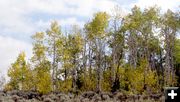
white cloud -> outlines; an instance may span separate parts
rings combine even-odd
[[[91,16],[92,13],[97,10],[101,10],[105,11],[110,12],[111,8],[113,8],[115,4],[116,6],[117,4],[118,3],[112,0],[70,0],[72,1],[66,0],[34,0],[23,0],[26,1],[25,6],[24,4],[23,8],[27,8],[27,11],[32,12],[36,11],[40,11],[46,13],[52,14],[65,15],[70,15],[83,16],[87,17]]]
[[[134,6],[135,5],[137,5],[143,8],[150,6],[156,5],[160,6],[163,10],[168,9],[177,9],[180,3],[180,1],[178,0],[137,0],[137,2],[133,1],[127,1],[128,3],[125,3],[126,1],[116,0],[70,0],[72,1],[66,0],[0,0],[0,21],[1,33],[5,34],[8,33],[12,34],[13,33],[18,34],[23,34],[23,36],[29,35],[32,34],[40,29],[45,28],[45,27],[41,25],[36,25],[39,24],[45,24],[45,23],[50,20],[43,20],[43,16],[42,18],[38,18],[38,20],[32,21],[35,18],[30,18],[30,15],[34,13],[43,13],[49,15],[55,15],[61,17],[61,16],[65,16],[68,17],[64,19],[64,18],[58,19],[56,20],[62,21],[64,26],[65,25],[64,23],[70,24],[70,20],[78,24],[83,24],[82,22],[77,20],[78,16],[89,18],[91,18],[93,13],[97,11],[106,11],[109,13],[111,12],[115,5],[119,5],[124,8],[130,8]]]
[[[0,60],[0,72],[1,72],[5,75],[6,75],[8,67],[10,66],[10,64],[16,60],[16,58],[21,51],[25,51],[26,55],[27,55],[27,59],[29,59],[32,54],[32,48],[31,44],[29,44],[25,42],[14,39],[13,38],[0,36],[0,57],[1,55]]]
[[[82,26],[86,23],[83,21],[78,21],[77,18],[73,17],[71,17],[64,19],[60,19],[56,20],[60,26],[66,28],[66,27],[70,27],[72,25],[79,25],[80,27],[84,27]],[[52,21],[54,21],[54,19],[52,19],[45,21],[41,19],[42,20],[40,20],[37,22],[36,23],[37,28],[39,28],[38,31],[44,31],[50,27]],[[65,30],[64,28],[63,30]]]
[[[83,21],[77,21],[78,17],[80,17],[91,18],[93,13],[97,11],[104,11],[111,12],[112,8],[116,5],[117,5],[117,2],[110,0],[70,0],[72,1],[66,0],[22,0],[24,1],[16,0],[0,0],[0,25],[1,33],[5,35],[8,34],[10,35],[15,34],[21,35],[21,38],[25,38],[25,36],[29,37],[30,35],[34,33],[40,29],[46,28],[47,24],[47,21],[51,21],[49,20],[43,20],[44,18],[43,17],[39,18],[35,15],[32,14],[35,14],[42,13],[53,16],[50,18],[57,18],[56,20],[61,21],[59,22],[63,24],[61,25],[68,25],[72,23],[80,24],[81,27],[84,23]],[[34,17],[36,17],[39,19],[34,20]],[[60,16],[64,16],[68,18],[63,18]],[[31,15],[33,15],[32,19]],[[56,17],[52,17],[54,16],[56,16]]]
[[[63,20],[59,20],[59,24],[61,24],[63,26],[68,25],[72,25],[76,24],[82,27],[83,27],[84,23],[83,21],[79,21],[74,17],[70,17],[72,18],[68,18]]]
[[[23,15],[21,14],[26,14],[34,12],[41,12],[50,14],[67,15],[85,16],[87,17],[89,16],[97,10],[101,10],[105,11],[110,12],[111,8],[115,7],[113,6],[118,4],[117,3],[115,0],[79,0],[70,0],[72,1],[66,0],[25,0],[21,1],[17,0],[1,0],[0,3],[1,7],[0,8],[2,8],[7,9],[3,11],[5,12],[7,10],[11,12],[17,13]],[[2,11],[4,10],[0,10]],[[9,13],[8,11],[7,13]]]
[[[132,3],[131,6],[132,8],[135,4],[136,5],[142,8],[145,8],[156,5],[159,7],[162,7],[160,8],[164,11],[168,10],[166,9],[176,10],[180,7],[178,7],[180,4],[180,0],[139,0],[135,3]]]

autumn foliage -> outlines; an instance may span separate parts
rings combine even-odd
[[[130,13],[125,16],[119,15],[122,13],[116,10],[115,9],[114,15],[110,15],[105,12],[99,12],[95,14],[91,20],[84,25],[84,28],[80,28],[78,25],[74,25],[65,32],[64,33],[57,21],[52,22],[50,28],[43,32],[38,32],[32,36],[33,42],[33,55],[30,60],[26,60],[25,52],[21,52],[14,63],[12,63],[8,71],[8,75],[10,78],[4,89],[7,90],[19,90],[28,91],[33,90],[45,94],[53,91],[69,93],[70,92],[77,93],[87,91],[110,91],[108,92],[122,91],[128,94],[142,94],[157,93],[162,91],[163,87],[168,86],[179,86],[180,81],[180,39],[178,39],[180,24],[180,17],[178,13],[169,10],[165,13],[162,14],[157,6],[148,8],[143,11],[138,7],[135,6]]]

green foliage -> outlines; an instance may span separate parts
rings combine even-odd
[[[11,64],[8,73],[10,80],[5,86],[5,90],[26,90],[24,91],[33,90],[40,92],[38,93],[46,94],[52,91],[59,91],[67,93],[69,92],[98,91],[124,91],[130,94],[146,94],[160,91],[166,81],[168,81],[173,84],[177,83],[175,74],[174,73],[174,69],[176,70],[176,74],[179,74],[178,70],[180,63],[180,39],[177,39],[176,34],[179,34],[180,22],[178,13],[173,12],[169,10],[165,14],[160,14],[159,8],[155,7],[151,7],[147,9],[142,10],[138,7],[136,5],[126,17],[120,17],[119,21],[111,21],[110,16],[105,12],[99,12],[94,15],[91,21],[84,25],[84,31],[75,24],[70,31],[63,33],[57,21],[54,21],[46,32],[38,32],[32,36],[33,42],[33,55],[29,64],[25,59],[25,52],[20,53],[15,62]]]
[[[130,88],[131,92],[137,93],[141,92],[140,93],[144,91],[148,91],[146,90],[149,89],[153,91],[155,87],[156,90],[158,88],[157,81],[158,80],[157,77],[156,72],[149,69],[151,68],[148,68],[147,63],[147,61],[142,61],[139,67],[134,69],[131,68],[127,70],[126,75],[127,78],[129,82],[128,81],[129,85],[129,90]]]
[[[81,81],[82,79],[83,85],[81,89],[83,91],[95,91],[96,87],[96,81],[95,72],[94,72],[90,75],[82,76]]]
[[[44,36],[45,36],[43,32],[37,32],[36,34],[32,36],[33,41],[34,39],[33,48],[33,52],[34,56],[31,58],[32,62],[36,62],[39,63],[42,61],[40,60],[46,59],[45,52],[46,50],[47,52],[47,48],[46,48],[44,44],[43,46],[44,40]]]
[[[32,79],[32,71],[28,65],[25,59],[25,53],[23,52],[21,53],[20,53],[16,61],[13,63],[12,64],[8,71],[8,75],[10,78],[9,86],[11,90],[12,89],[19,90],[17,89],[24,90],[31,90],[33,85],[32,81],[31,83]]]
[[[51,24],[50,30],[49,28],[47,31],[46,31],[48,36],[51,37],[55,37],[56,35],[60,35],[61,34],[61,30],[59,26],[57,21],[53,21]]]
[[[121,66],[118,70],[120,71],[118,71],[118,75],[120,82],[120,88],[127,91],[129,93],[135,93],[135,94],[139,93],[148,92],[150,89],[150,92],[155,92],[157,91],[159,87],[157,83],[158,79],[158,76],[157,76],[155,71],[150,70],[147,65],[147,61],[141,61],[141,62],[140,66],[136,68],[132,68],[127,66],[125,68],[121,68]]]
[[[143,21],[143,15],[139,7],[135,6],[135,7],[131,9],[132,13],[128,15],[125,19],[125,22],[122,28],[123,28],[123,31],[128,31],[126,30],[135,31],[140,31],[140,28],[143,23],[142,19]],[[137,33],[134,32],[130,32],[135,34]]]
[[[111,85],[112,87],[111,83],[110,79],[111,81],[111,73],[109,72],[111,72],[108,68],[105,72],[104,70],[103,76],[102,85],[102,90],[106,92],[107,90],[107,92],[110,91],[111,91]]]
[[[180,39],[176,39],[175,42],[174,47],[175,45],[174,51],[174,55],[173,53],[174,57],[175,63],[180,64]]]
[[[43,32],[39,32],[32,36],[32,37],[34,41],[33,46],[34,44],[33,49],[33,54],[34,54],[32,58],[31,59],[31,60],[34,65],[33,75],[33,79],[35,90],[36,90],[41,93],[45,94],[51,91],[52,89],[51,77],[50,70],[50,63],[47,59],[45,53],[47,50],[44,44],[44,34]]]
[[[164,15],[162,19],[163,22],[165,26],[170,28],[174,30],[179,29],[179,23],[178,19],[179,21],[178,14],[175,13],[170,10],[168,10]]]
[[[65,80],[59,81],[58,84],[58,90],[62,92],[69,93],[67,92],[72,92],[72,78],[68,78]]]
[[[109,16],[106,12],[99,12],[95,14],[93,19],[92,22],[91,22],[85,25],[87,26],[85,26],[87,33],[88,31],[88,37],[89,39],[93,39],[97,37],[102,38],[104,37],[106,33],[105,32],[106,27],[107,29]]]
[[[37,74],[37,78],[36,76],[37,79],[34,79],[38,82],[37,85],[37,91],[43,94],[47,94],[47,93],[51,92],[52,88],[51,79],[50,73],[48,73],[43,71],[41,72],[42,71],[38,72],[41,74]]]

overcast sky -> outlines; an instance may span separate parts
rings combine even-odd
[[[15,60],[18,55],[19,52],[23,51],[27,52],[26,53],[28,59],[32,54],[32,50],[31,52],[32,47],[30,37],[33,34],[38,31],[44,31],[50,26],[50,22],[53,20],[57,20],[62,27],[67,27],[71,25],[76,24],[80,25],[81,27],[92,17],[93,13],[97,12],[98,11],[105,11],[109,13],[111,13],[111,12],[114,7],[114,6],[119,5],[124,11],[125,12],[129,12],[131,8],[135,5],[139,6],[143,8],[155,5],[155,4],[159,6],[164,11],[168,9],[175,10],[179,10],[180,0],[0,0],[0,72],[4,74],[4,76],[7,72],[7,70],[11,63]]]

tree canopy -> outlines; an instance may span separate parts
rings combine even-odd
[[[62,32],[60,25],[56,21],[52,22],[50,28],[42,32],[38,32],[32,36],[33,42],[33,57],[28,61],[25,57],[25,52],[21,52],[14,63],[12,63],[8,71],[8,76],[10,77],[10,81],[5,86],[5,90],[34,90],[44,94],[52,91],[69,92],[74,92],[95,91],[99,92],[104,91],[109,91],[113,92],[122,90],[128,93],[138,93],[142,94],[160,92],[163,87],[168,86],[180,86],[180,32],[180,17],[178,12],[174,12],[170,10],[166,12],[160,12],[160,9],[155,6],[142,10],[136,6],[132,8],[130,13],[125,16],[117,15],[113,16],[105,12],[98,12],[94,14],[92,19],[88,22],[82,28],[77,25],[73,25],[67,32]]]

